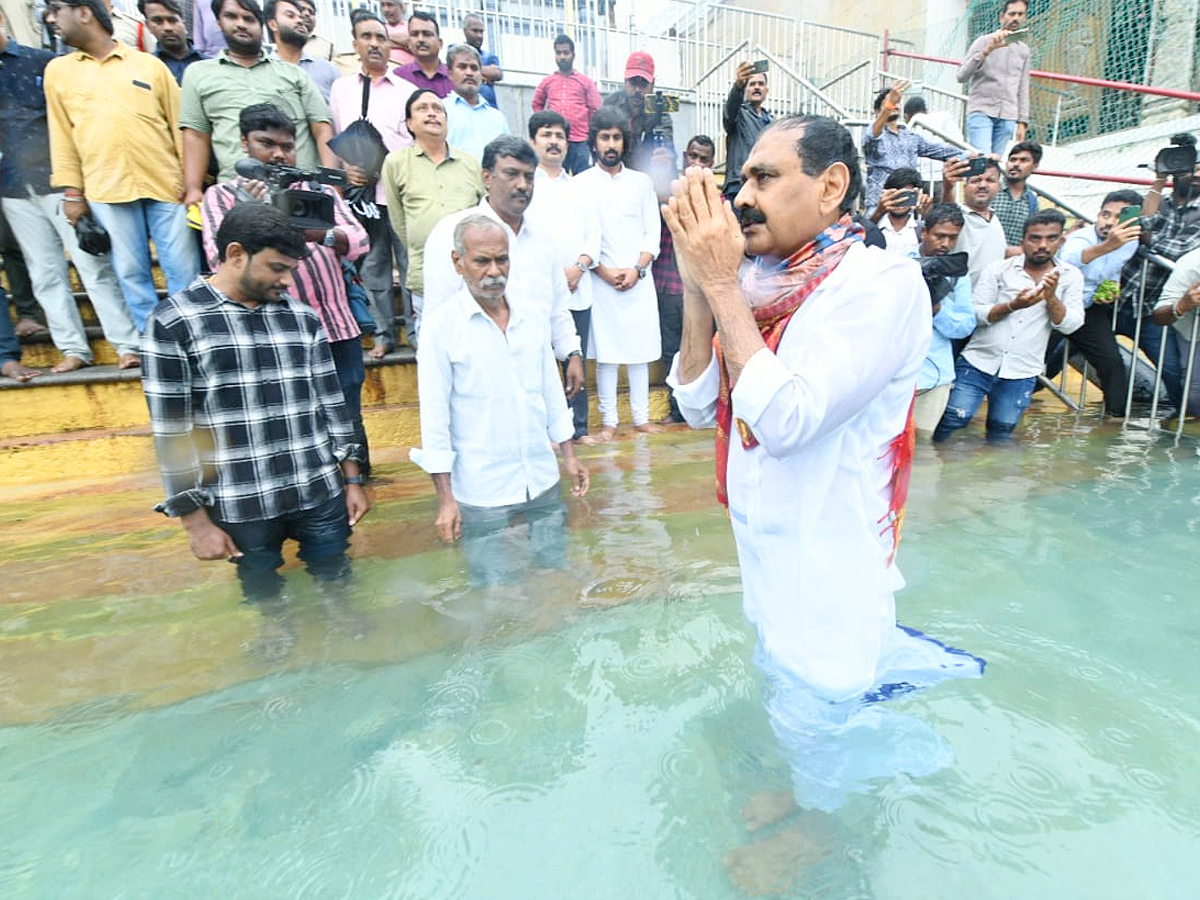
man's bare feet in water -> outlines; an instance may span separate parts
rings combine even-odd
[[[634,430],[639,433],[647,434],[660,433],[665,429],[657,424],[647,422],[639,425],[634,425]]]
[[[9,361],[0,366],[0,375],[23,383],[43,374],[41,370],[35,369],[25,366],[19,361]]]
[[[748,896],[765,896],[784,893],[803,876],[805,868],[813,866],[827,854],[828,850],[799,827],[791,827],[759,841],[728,853],[724,861],[728,876],[733,884]]]
[[[132,352],[128,352],[120,355],[118,361],[118,365],[119,369],[125,369],[140,368],[141,364],[139,354]]]
[[[574,439],[574,443],[587,446],[599,443],[597,439],[589,434],[584,434]]]
[[[51,373],[64,373],[74,371],[88,366],[91,364],[76,356],[70,355],[66,355],[61,362],[51,368]]]
[[[748,831],[754,832],[784,820],[799,810],[791,790],[774,791],[764,790],[754,795],[742,810],[742,816]]]
[[[385,338],[376,338],[371,349],[368,352],[368,356],[373,359],[380,359],[395,349],[393,343]]]
[[[604,426],[594,437],[595,441],[599,443],[605,443],[614,440],[616,436],[616,427],[610,426]]]
[[[46,332],[48,328],[35,320],[30,318],[21,318],[14,327],[14,331],[18,337],[29,337]]]

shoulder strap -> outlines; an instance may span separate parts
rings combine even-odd
[[[369,74],[361,73],[363,81],[361,108],[360,119],[366,119],[367,117],[371,77]]]

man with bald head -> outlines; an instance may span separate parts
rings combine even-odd
[[[687,421],[695,427],[717,425],[717,496],[727,505],[741,567],[745,613],[758,631],[774,726],[791,750],[807,753],[822,739],[841,740],[864,701],[886,695],[877,689],[902,681],[910,687],[980,670],[977,661],[964,654],[952,658],[937,644],[914,636],[896,626],[893,593],[904,584],[894,564],[912,449],[911,411],[916,383],[931,337],[931,303],[917,263],[866,245],[850,213],[862,188],[857,150],[849,131],[831,118],[791,115],[764,130],[744,164],[736,217],[708,169],[689,168],[664,211],[684,282],[683,336],[668,382]],[[833,808],[866,777],[890,772],[856,769],[857,757],[834,771],[821,770],[833,744],[818,746],[794,767],[795,799],[806,807]]]
[[[589,487],[588,473],[573,453],[574,428],[551,347],[550,321],[532,304],[508,296],[509,236],[500,222],[483,215],[469,215],[455,226],[452,258],[464,285],[451,299],[426,315],[417,352],[422,446],[409,452],[412,460],[431,474],[439,503],[435,524],[440,539],[450,544],[462,539],[473,579],[484,584],[504,583],[531,566],[562,567],[565,557],[566,510],[560,495],[560,476],[552,445],[558,445],[575,496],[582,497]],[[528,524],[531,559],[509,550],[502,533],[516,516]]]

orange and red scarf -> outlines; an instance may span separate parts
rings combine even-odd
[[[841,219],[779,265],[766,269],[759,264],[748,266],[742,277],[742,287],[752,304],[755,318],[767,348],[774,354],[793,315],[833,271],[853,244],[863,239],[863,229],[846,214]],[[892,468],[892,494],[887,513],[882,521],[884,531],[892,531],[893,557],[899,541],[910,477],[915,440],[911,406],[905,428],[889,445]],[[713,340],[720,371],[720,383],[716,414],[716,492],[721,503],[728,508],[727,471],[733,422],[731,394],[733,388],[718,335]],[[739,420],[736,425],[743,448],[749,450],[759,442],[745,422]]]

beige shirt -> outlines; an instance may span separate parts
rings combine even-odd
[[[163,62],[154,56],[133,49],[118,41],[114,50],[102,61],[80,50],[50,61],[44,73],[53,186],[81,188],[88,199],[111,204],[144,199],[177,203],[182,197],[182,137],[176,126],[180,108],[180,88]]]

